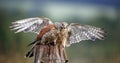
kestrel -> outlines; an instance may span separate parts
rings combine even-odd
[[[29,18],[12,22],[12,26],[9,27],[13,30],[15,30],[15,33],[24,32],[32,32],[37,34],[37,37],[34,42],[31,43],[27,46],[33,45],[33,47],[26,55],[26,57],[30,57],[34,56],[33,51],[34,47],[40,44],[45,45],[58,45],[58,47],[59,49],[70,46],[71,44],[78,43],[81,41],[86,40],[90,40],[95,41],[95,39],[98,39],[103,40],[104,38],[104,31],[100,28],[88,25],[79,24],[77,23],[73,23],[69,24],[65,22],[57,22],[53,23],[49,18],[42,18],[37,17],[33,18]],[[61,50],[59,54],[63,53],[63,55],[65,59],[66,60],[67,60],[63,49],[61,53]]]

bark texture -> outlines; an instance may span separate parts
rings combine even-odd
[[[59,45],[54,45],[56,46],[50,45],[37,45],[36,47],[35,45],[34,52],[35,52],[34,55],[34,63],[67,63],[67,59],[65,51],[63,46]]]

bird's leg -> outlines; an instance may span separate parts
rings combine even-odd
[[[68,63],[67,55],[65,51],[65,47],[61,45],[58,46],[59,52],[59,54],[61,58],[61,61],[65,62],[63,63]]]
[[[64,53],[63,51],[64,49],[62,45],[58,45],[58,47],[60,59],[62,63],[65,62]]]
[[[63,54],[65,61],[65,63],[68,63],[67,55],[65,49],[63,50]]]

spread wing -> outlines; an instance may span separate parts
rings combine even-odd
[[[37,17],[33,18],[29,18],[21,20],[20,20],[13,22],[12,21],[12,26],[10,26],[11,30],[15,30],[16,32],[14,33],[23,32],[21,31],[26,32],[33,32],[38,34],[41,29],[45,26],[49,24],[51,24],[53,23],[49,20],[51,19],[46,18],[42,18]]]
[[[102,40],[104,37],[104,32],[101,28],[93,27],[95,26],[83,25],[75,23],[73,23],[69,25],[68,28],[69,33],[70,31],[68,39],[67,46],[69,46],[74,43],[77,43],[83,40],[90,40],[95,41],[93,40],[98,39]]]

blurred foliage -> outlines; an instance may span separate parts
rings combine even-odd
[[[71,19],[65,19],[71,23],[72,21],[84,24],[87,24],[99,27],[104,28],[105,32],[106,30],[107,35],[105,39],[106,40],[101,41],[97,40],[95,42],[89,41],[83,41],[77,44],[73,44],[71,47],[67,48],[66,48],[68,55],[68,57],[70,61],[70,63],[120,63],[120,10],[118,9],[116,9],[116,15],[117,15],[116,19],[110,19],[105,16],[104,15],[104,14],[91,20],[86,22],[82,21],[77,17],[69,18]],[[13,31],[11,31],[9,27],[11,24],[11,22],[17,20],[30,17],[34,17],[34,15],[30,15],[25,13],[26,12],[19,10],[21,9],[17,9],[13,11],[8,10],[7,8],[2,8],[1,6],[0,11],[0,63],[19,63],[24,62],[28,63],[28,62],[32,63],[32,59],[25,59],[24,56],[27,51],[30,48],[25,46],[34,40],[36,35],[31,33],[22,33],[14,34]],[[46,16],[50,18],[50,16],[43,13],[41,13],[40,16]],[[38,14],[35,15],[38,16]]]

